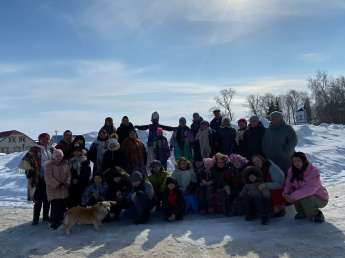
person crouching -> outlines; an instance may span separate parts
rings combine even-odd
[[[166,180],[166,187],[164,192],[163,205],[164,216],[165,220],[172,221],[182,220],[185,208],[185,201],[182,192],[178,187],[176,181],[173,177],[167,177]]]

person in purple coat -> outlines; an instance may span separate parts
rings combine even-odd
[[[288,174],[284,189],[283,196],[287,201],[294,204],[297,214],[295,215],[295,219],[302,219],[306,218],[320,224],[325,221],[324,216],[320,209],[327,205],[329,197],[326,188],[322,186],[320,179],[320,174],[318,169],[308,161],[306,155],[302,152],[295,152],[292,156],[292,167],[288,170]]]

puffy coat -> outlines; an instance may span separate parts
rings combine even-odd
[[[235,152],[237,146],[236,141],[236,133],[237,133],[235,129],[231,127],[225,127],[221,126],[220,129],[217,130],[217,140],[216,140],[218,144],[218,152],[220,152],[224,154],[229,155]]]
[[[135,127],[133,125],[130,121],[129,124],[127,126],[121,123],[121,125],[117,128],[118,140],[118,141],[121,145],[125,139],[128,138],[130,130]]]
[[[269,128],[265,132],[262,142],[262,148],[266,158],[272,160],[276,165],[282,169],[286,175],[288,170],[291,165],[291,157],[295,150],[298,141],[296,133],[294,129],[289,125],[285,123],[284,119],[280,119],[282,120],[276,125],[271,124]]]
[[[70,185],[71,181],[71,175],[67,161],[63,160],[62,162],[59,162],[52,160],[45,162],[44,167],[45,173],[44,177],[46,182],[46,189],[48,200],[49,201],[57,199],[65,199],[69,196],[69,192],[68,187]],[[61,183],[65,184],[65,188],[64,190],[57,188],[59,187]]]
[[[326,188],[322,186],[320,179],[320,174],[318,169],[313,165],[309,161],[309,164],[303,174],[304,180],[298,182],[296,178],[291,184],[290,180],[292,177],[292,168],[289,169],[287,178],[284,189],[283,195],[287,194],[291,194],[292,199],[297,200],[310,196],[315,194],[320,196],[322,198],[328,200],[329,198]]]
[[[263,156],[264,156],[262,148],[262,140],[266,129],[263,125],[262,122],[258,122],[260,123],[255,127],[251,127],[253,126],[249,125],[247,130],[244,131],[243,137],[243,141],[245,148],[246,152],[246,156],[248,160],[254,155],[257,154]]]
[[[151,171],[151,175],[148,176],[148,178],[153,187],[155,194],[156,194],[159,192],[164,193],[164,191],[166,184],[166,178],[170,176],[168,172],[166,171],[165,170],[163,166],[161,166],[161,168],[159,172],[155,173]]]

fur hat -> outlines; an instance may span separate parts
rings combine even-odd
[[[247,126],[247,122],[246,119],[242,118],[238,120],[238,124],[241,122],[245,123]]]
[[[226,120],[228,120],[230,123],[231,121],[229,117],[223,117],[222,119],[222,123]]]
[[[262,181],[263,179],[263,174],[261,169],[257,167],[253,166],[248,166],[250,167],[245,168],[243,172],[243,179],[245,184],[246,184],[250,183],[249,176],[251,175],[255,175],[257,177],[257,181]]]
[[[208,126],[209,127],[210,126],[208,121],[204,120],[200,123],[200,126],[204,125],[204,124]]]
[[[152,168],[157,166],[161,166],[161,162],[158,160],[154,160],[150,163],[150,167]]]
[[[249,120],[250,122],[253,121],[258,121],[259,123],[260,119],[259,121],[259,116],[254,115],[256,116],[251,116]]]
[[[169,177],[166,178],[166,186],[170,184],[172,184],[176,185],[176,182],[174,178],[169,176]]]
[[[294,153],[291,158],[296,157],[301,159],[303,163],[306,163],[308,161],[306,156],[305,153],[301,152],[294,152]]]
[[[283,114],[281,112],[275,111],[271,113],[270,116],[271,120],[273,118],[283,119]]]
[[[131,182],[135,182],[140,181],[140,182],[144,180],[143,179],[142,174],[138,171],[134,171],[131,175],[131,179],[130,177]]]
[[[38,136],[38,140],[42,139],[43,138],[49,138],[50,140],[50,135],[47,133],[42,133]]]
[[[160,133],[164,134],[163,133],[163,129],[160,127],[158,127],[157,130],[157,134]]]
[[[61,149],[57,149],[55,150],[54,150],[53,154],[53,158],[54,160],[57,156],[61,155],[63,158],[64,155]]]

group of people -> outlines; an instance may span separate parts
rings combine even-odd
[[[111,117],[106,117],[104,126],[99,130],[97,138],[91,145],[89,150],[85,146],[85,139],[81,134],[73,138],[71,130],[65,130],[62,141],[53,148],[49,145],[50,137],[47,133],[40,134],[36,145],[28,150],[18,167],[25,170],[28,181],[28,199],[34,201],[33,225],[37,225],[43,205],[43,221],[50,221],[50,228],[57,229],[62,223],[64,211],[75,206],[91,206],[100,201],[110,200],[113,204],[110,213],[103,221],[109,221],[113,218],[123,220],[132,219],[135,224],[147,223],[153,208],[158,212],[162,210],[166,221],[174,221],[182,219],[185,214],[198,212],[202,214],[218,212],[228,216],[245,215],[245,221],[252,221],[257,216],[261,216],[261,224],[268,224],[270,217],[284,216],[286,203],[293,203],[297,213],[295,219],[307,218],[316,222],[324,222],[324,217],[320,209],[327,205],[328,197],[326,189],[322,186],[318,169],[310,163],[304,153],[295,151],[297,137],[293,128],[286,124],[280,112],[272,112],[270,126],[266,129],[260,121],[258,116],[252,116],[249,120],[249,126],[244,118],[238,121],[239,130],[232,128],[229,117],[221,117],[220,110],[216,109],[210,123],[194,112],[191,127],[186,126],[186,119],[182,116],[177,127],[166,126],[159,124],[159,113],[153,112],[150,125],[133,125],[125,115],[119,127],[115,128]],[[138,137],[137,130],[149,130],[146,147]],[[175,159],[175,170],[167,172],[167,162],[173,150]],[[170,141],[163,135],[163,131],[173,131]]]

